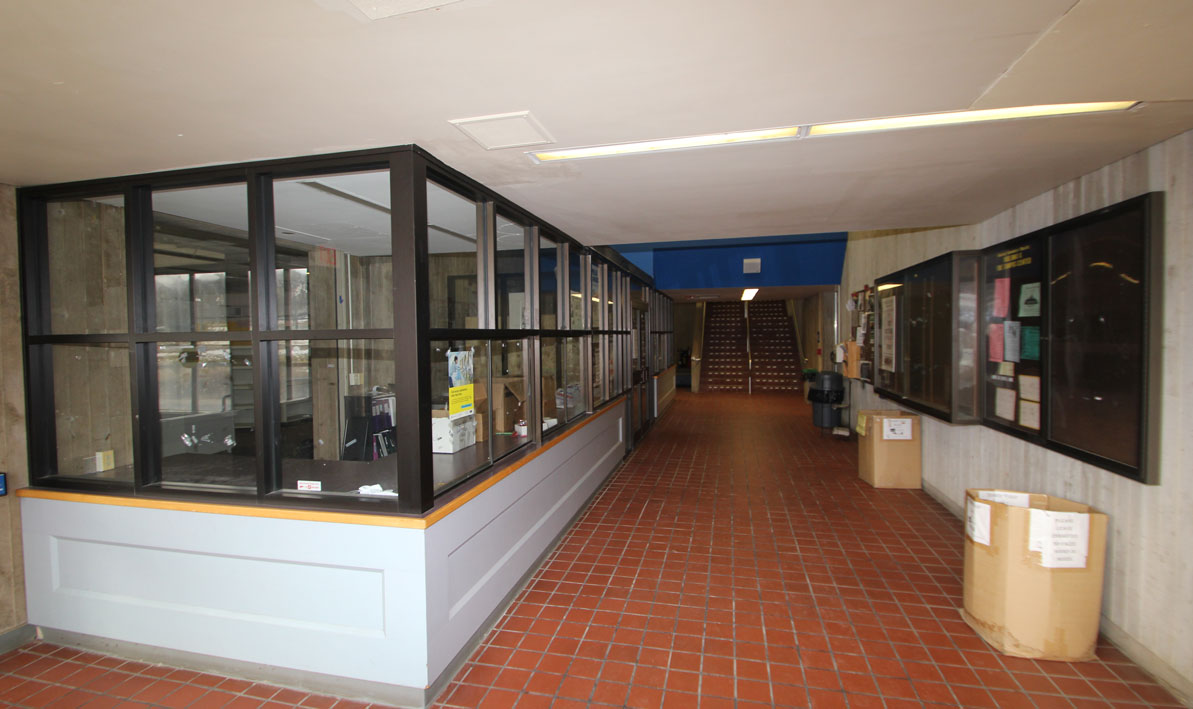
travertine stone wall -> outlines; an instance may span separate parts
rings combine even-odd
[[[15,189],[9,186],[0,185],[0,471],[7,473],[9,494],[0,498],[0,634],[24,625],[26,620],[20,515],[18,501],[11,491],[27,484],[28,479],[24,398],[23,361],[21,347],[19,281],[17,250]]]
[[[981,426],[953,426],[925,417],[923,428],[925,488],[959,512],[966,488],[996,487],[1058,495],[1095,506],[1110,515],[1102,630],[1141,664],[1193,700],[1193,605],[1188,601],[1193,582],[1193,565],[1188,544],[1193,535],[1193,454],[1189,433],[1193,414],[1193,255],[1193,135],[1190,131],[1036,197],[976,225],[906,232],[850,233],[841,288],[843,297],[875,278],[951,250],[986,247],[1149,191],[1166,191],[1164,301],[1163,387],[1160,485],[1147,486]],[[871,387],[852,382],[852,410],[893,407],[874,396]]]

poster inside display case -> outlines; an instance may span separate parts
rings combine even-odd
[[[1032,435],[1041,430],[1042,354],[1042,321],[1044,310],[1044,243],[1041,236],[1030,235],[997,246],[984,254],[983,302],[985,353],[984,372],[984,415],[986,419]]]

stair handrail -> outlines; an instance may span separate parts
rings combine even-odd
[[[752,394],[752,354],[750,332],[750,324],[749,311],[750,301],[744,302],[744,317],[746,329],[745,335],[746,339],[747,375],[747,393]]]
[[[690,359],[691,381],[691,391],[697,394],[700,390],[700,381],[705,325],[705,320],[709,315],[709,309],[705,302],[698,302],[696,306],[698,313],[695,323],[693,335],[692,352]]]

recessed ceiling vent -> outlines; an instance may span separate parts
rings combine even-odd
[[[528,111],[515,112],[450,120],[448,121],[487,150],[531,146],[551,143],[555,141]]]
[[[353,5],[371,20],[377,20],[439,7],[459,2],[461,0],[349,0]]]
[[[743,274],[747,274],[760,273],[761,269],[761,258],[747,258],[743,260]]]

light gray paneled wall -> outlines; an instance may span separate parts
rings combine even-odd
[[[474,638],[522,581],[625,455],[625,406],[610,407],[580,429],[431,527],[426,532],[428,642],[428,671],[432,684],[459,659],[460,653],[469,649]]]
[[[22,499],[30,623],[47,628],[182,652],[419,689],[426,686],[426,633],[423,530],[156,509],[44,499]]]
[[[1029,200],[976,225],[914,231],[851,233],[846,254],[842,291],[846,295],[882,275],[948,251],[989,246],[1149,191],[1166,191],[1165,239],[1163,388],[1160,485],[1147,486],[981,426],[953,426],[924,417],[924,487],[959,514],[966,488],[999,487],[1057,495],[1092,505],[1107,513],[1110,519],[1102,630],[1140,663],[1187,698],[1193,698],[1193,557],[1189,544],[1193,534],[1193,450],[1190,445],[1193,417],[1193,238],[1193,135],[1190,131]],[[871,387],[852,382],[852,415],[859,409],[893,407],[873,394]]]
[[[20,300],[15,188],[0,184],[0,472],[6,472],[10,495],[0,498],[0,635],[26,623],[24,580],[21,549],[21,525],[19,505],[10,491],[26,485],[28,480],[22,347],[20,324]]]

